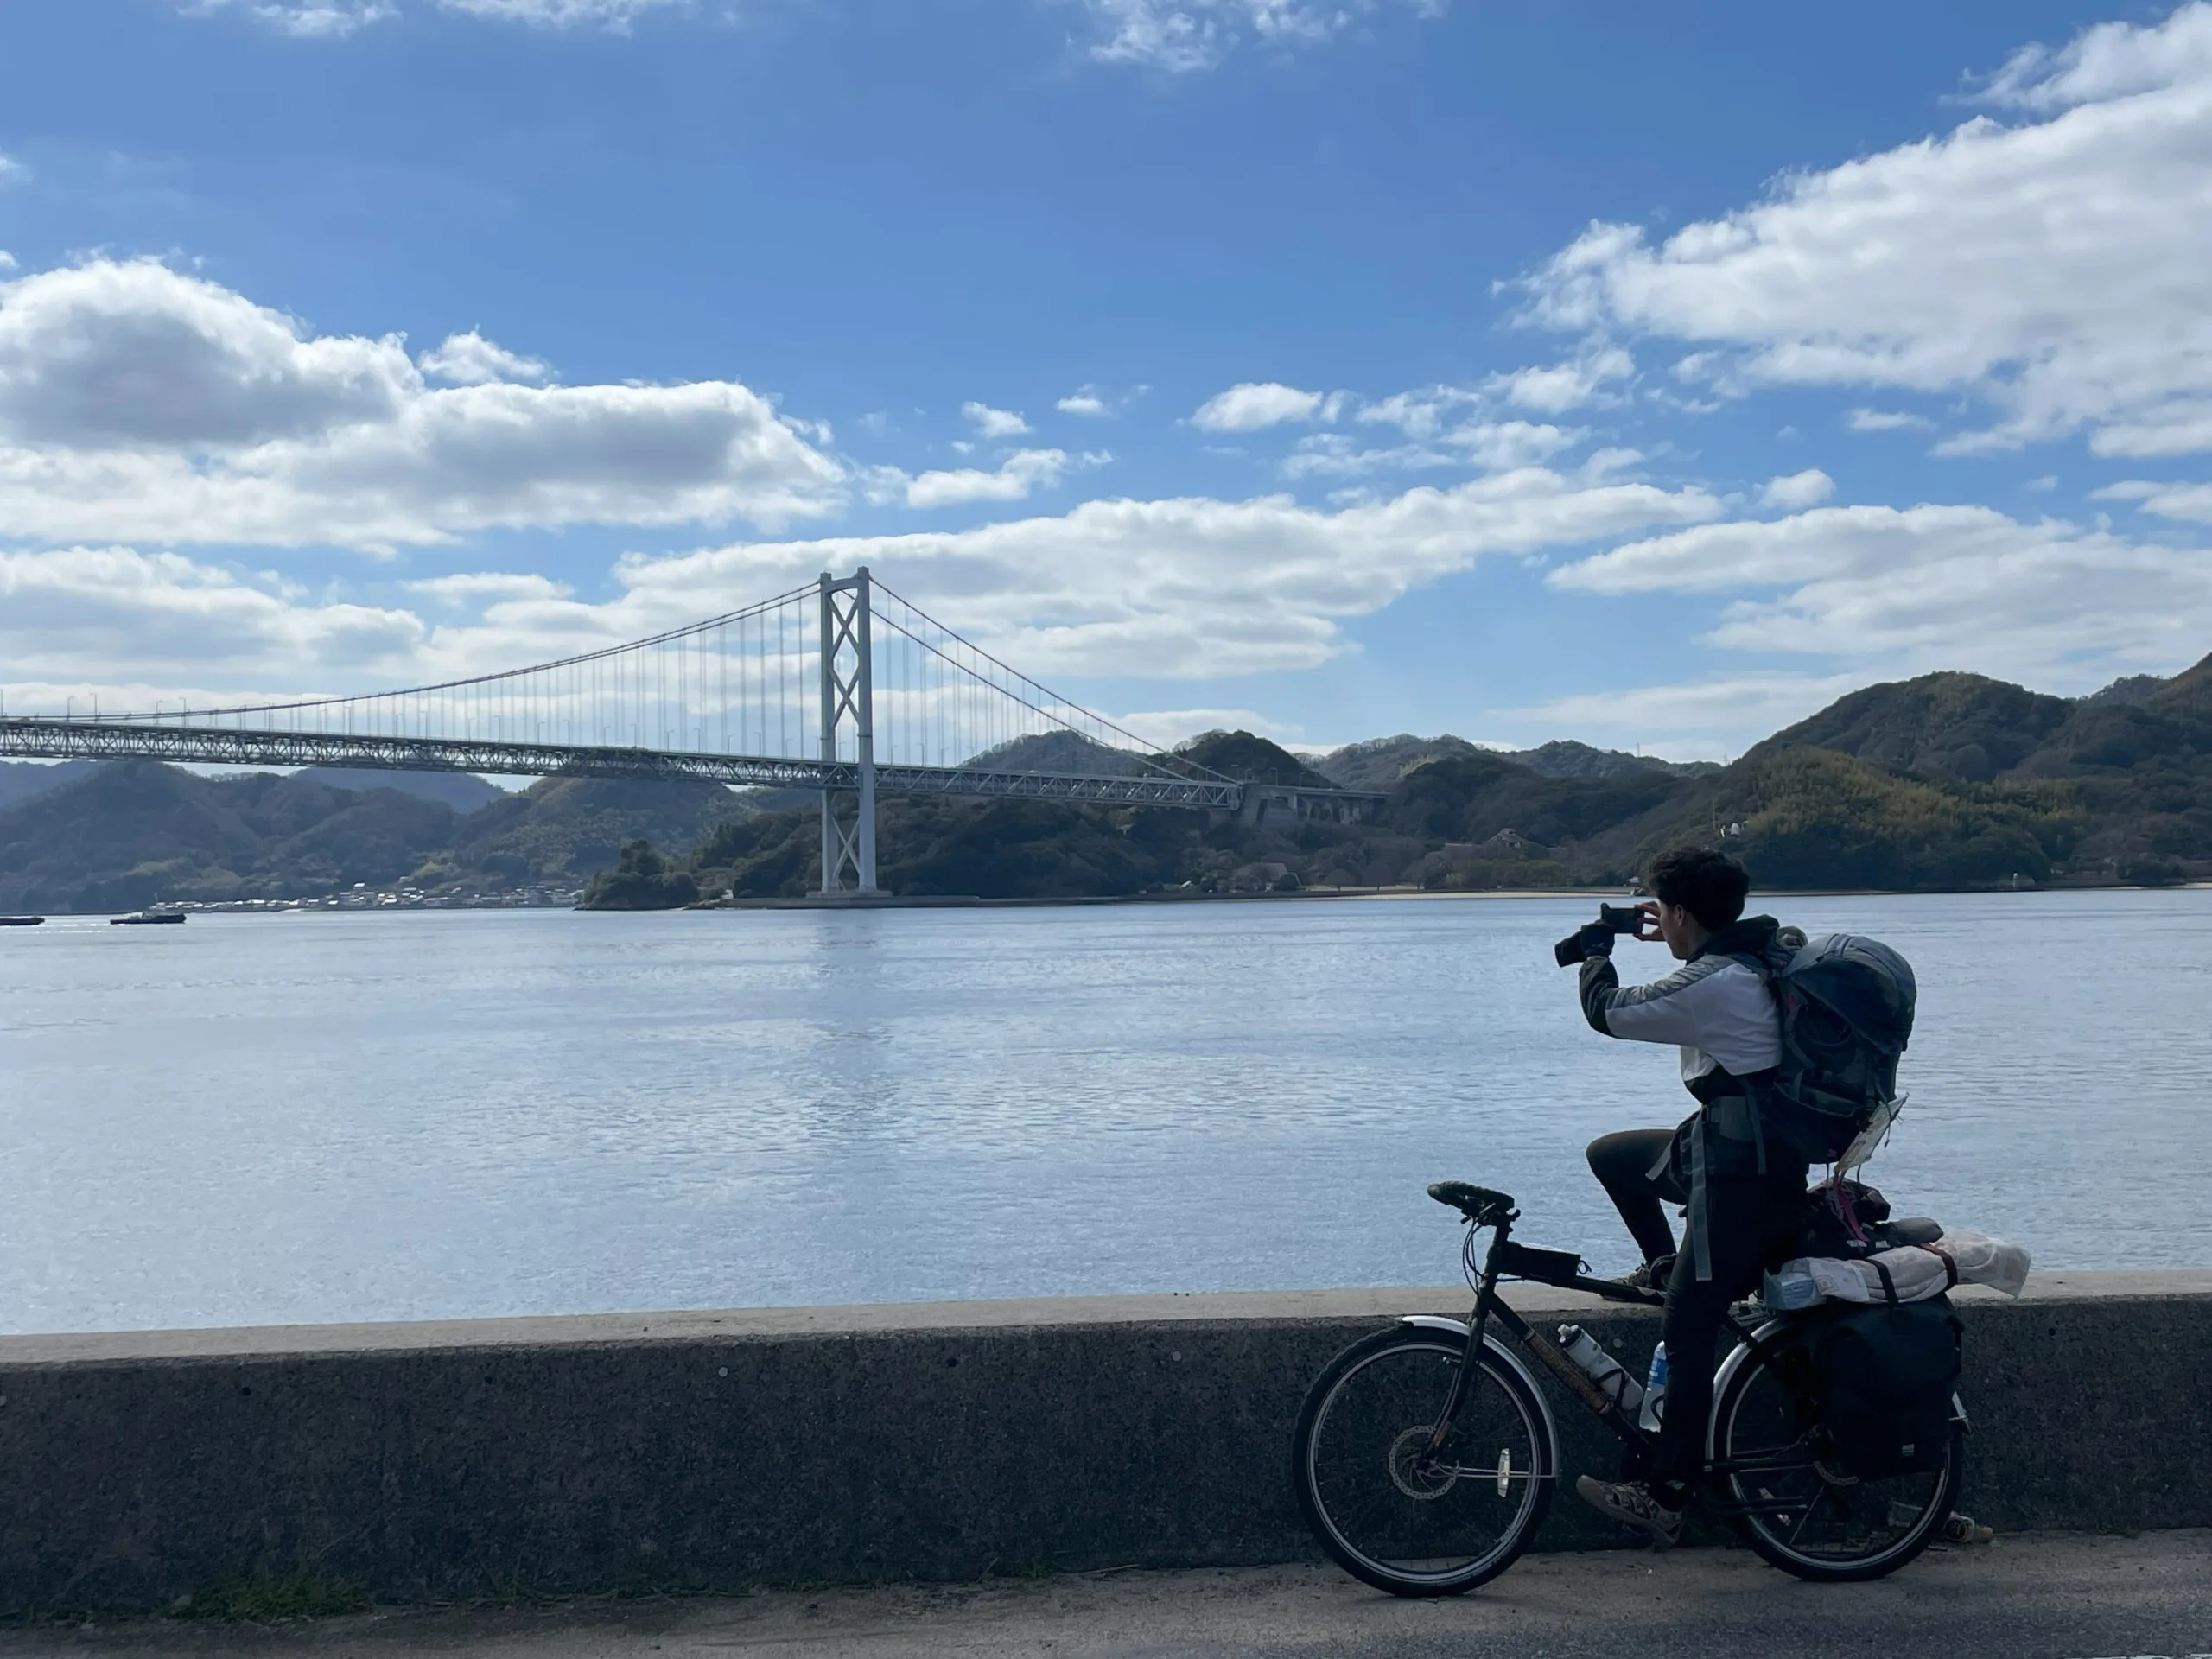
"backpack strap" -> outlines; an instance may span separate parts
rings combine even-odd
[[[1751,952],[1730,953],[1729,959],[1748,968],[1758,976],[1776,1007],[1778,1037],[1786,1044],[1788,1036],[1782,993],[1774,973],[1774,965],[1762,954]],[[1757,1173],[1763,1178],[1768,1173],[1767,1144],[1764,1131],[1764,1116],[1759,1098],[1760,1089],[1746,1081],[1743,1086],[1755,1147]]]
[[[1869,1257],[1866,1264],[1872,1267],[1880,1281],[1886,1301],[1891,1306],[1900,1306],[1900,1300],[1897,1293],[1892,1275],[1885,1265]]]

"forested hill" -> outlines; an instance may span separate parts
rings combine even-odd
[[[2139,677],[2085,699],[2058,699],[1977,676],[1948,673],[1869,688],[1766,740],[1728,767],[1678,765],[1567,741],[1509,754],[1451,738],[1391,737],[1305,758],[1248,733],[1212,733],[1183,747],[1189,758],[1228,775],[1262,781],[1382,790],[1386,798],[1370,823],[1241,823],[1199,811],[892,798],[880,804],[880,875],[897,893],[1037,897],[1325,887],[1536,887],[1623,883],[1658,849],[1686,841],[1729,847],[1767,887],[1964,888],[2212,879],[2212,658],[2168,681]],[[365,773],[203,778],[151,762],[0,767],[0,912],[124,909],[164,899],[312,897],[361,884],[455,893],[595,883],[598,902],[656,906],[719,893],[798,894],[817,882],[817,820],[809,794],[551,779],[511,796],[474,779]],[[1064,737],[1021,740],[992,758],[1005,766],[1107,770],[1127,762]]]
[[[2212,876],[2212,658],[2171,681],[2139,677],[2082,700],[2055,699],[1981,677],[1947,673],[1870,688],[1770,738],[1731,766],[1681,766],[1566,741],[1509,754],[1449,737],[1378,739],[1304,762],[1251,734],[1214,734],[1185,747],[1192,758],[1233,776],[1384,790],[1387,798],[1372,823],[1247,825],[1191,812],[1089,809],[1035,803],[884,802],[879,836],[881,879],[895,891],[1007,896],[1417,884],[1438,888],[1621,884],[1662,848],[1688,841],[1730,848],[1766,887],[1974,888],[2053,884],[2166,883]],[[596,885],[601,903],[649,905],[728,890],[745,896],[798,893],[813,879],[813,819],[804,812],[763,812],[723,826],[693,849],[638,848]]]
[[[410,884],[433,893],[505,893],[529,886],[580,888],[594,871],[613,863],[621,844],[641,835],[688,847],[732,810],[730,792],[714,785],[546,779],[513,796],[472,778],[354,772],[335,787],[317,772],[206,778],[153,761],[126,761],[101,766],[22,769],[61,774],[59,781],[0,805],[0,912],[61,912],[132,909],[163,900],[314,898],[364,884],[373,889]],[[483,802],[470,811],[455,811],[453,800]]]

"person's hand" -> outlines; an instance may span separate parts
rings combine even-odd
[[[1610,925],[1602,921],[1588,923],[1580,930],[1576,937],[1580,945],[1583,959],[1593,957],[1609,957],[1617,935]]]
[[[1636,907],[1643,913],[1644,920],[1634,937],[1641,942],[1661,942],[1664,939],[1658,922],[1659,906],[1656,901],[1647,900],[1639,902]]]

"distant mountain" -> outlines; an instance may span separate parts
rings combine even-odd
[[[165,899],[218,899],[327,893],[359,880],[378,885],[402,878],[451,833],[452,809],[390,790],[343,791],[266,773],[227,779],[207,779],[156,761],[124,761],[99,766],[84,777],[0,812],[0,910],[65,912],[137,908]]]
[[[977,753],[963,764],[1014,772],[1048,772],[1102,776],[1127,776],[1146,770],[1141,756],[1104,746],[1071,730],[1021,736]]]
[[[461,772],[389,771],[318,766],[303,768],[293,773],[293,778],[334,788],[357,791],[379,788],[391,789],[424,799],[441,802],[462,815],[505,798],[511,793],[474,774]]]
[[[1344,788],[1365,791],[1388,789],[1416,766],[1437,759],[1497,753],[1448,734],[1428,739],[1402,734],[1346,745],[1309,760],[1313,768]]]
[[[1962,888],[2212,879],[2212,658],[2169,679],[2139,677],[2082,699],[2054,698],[1980,676],[1948,672],[1864,689],[1764,741],[1728,767],[1685,766],[1562,741],[1518,754],[1487,750],[1455,737],[1396,737],[1346,747],[1312,764],[1249,731],[1205,733],[1179,752],[1207,769],[1253,782],[1380,791],[1385,798],[1363,822],[1298,817],[1261,823],[1203,810],[1084,806],[1057,802],[887,796],[880,803],[879,875],[893,892],[1019,897],[1404,885],[1462,888],[1621,887],[1662,848],[1689,842],[1739,853],[1762,887]],[[818,882],[817,795],[806,791],[731,791],[712,785],[550,779],[466,812],[388,786],[334,787],[310,773],[203,778],[151,762],[75,769],[0,808],[0,911],[132,908],[160,899],[306,896],[362,881],[454,892],[598,882],[602,902],[649,907],[689,893],[798,894]],[[1016,740],[988,758],[1016,769],[1098,771],[1127,760],[1071,736]]]
[[[86,760],[58,762],[0,762],[0,810],[61,785],[82,778],[96,768],[96,763]]]
[[[1709,761],[1678,762],[1616,750],[1602,750],[1573,740],[1554,740],[1532,751],[1503,751],[1504,757],[1548,778],[1590,780],[1611,780],[1639,776],[1695,777],[1720,770],[1719,763]]]
[[[1774,753],[1790,747],[1814,747],[1850,754],[1895,772],[1972,782],[1986,781],[2014,769],[2049,742],[2077,707],[2068,699],[2038,694],[2012,684],[1967,673],[1937,673],[1905,682],[1880,684],[1847,696],[1809,718],[1762,741],[1746,757]]]
[[[1245,731],[1213,730],[1177,745],[1173,753],[1220,775],[1244,781],[1323,789],[1340,787],[1334,780],[1274,742]]]
[[[1597,780],[1644,775],[1693,777],[1720,769],[1716,762],[1677,763],[1615,750],[1603,750],[1573,740],[1554,740],[1530,751],[1513,751],[1484,747],[1448,734],[1427,739],[1404,734],[1347,745],[1312,761],[1313,767],[1344,788],[1385,791],[1416,767],[1435,760],[1476,754],[1491,754],[1548,778]]]
[[[209,779],[150,760],[92,766],[70,781],[0,809],[0,912],[77,912],[131,909],[163,900],[310,897],[364,885],[381,889],[405,882],[429,891],[499,891],[538,883],[581,887],[593,872],[613,863],[624,843],[645,836],[690,847],[728,813],[729,792],[706,783],[642,784],[555,778],[462,816],[445,803],[391,787],[333,787],[306,774],[253,773]]]
[[[546,779],[456,821],[448,847],[424,862],[424,885],[458,886],[485,880],[507,886],[546,883],[582,887],[593,873],[614,864],[623,846],[640,838],[664,847],[690,847],[734,812],[732,794],[721,785],[693,780],[632,781],[556,777]]]
[[[2117,679],[2095,692],[2089,694],[2079,700],[2082,703],[2092,706],[2113,703],[2133,704],[2143,702],[2169,683],[2167,677],[2143,674]]]

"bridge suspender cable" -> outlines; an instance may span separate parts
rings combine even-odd
[[[866,894],[876,889],[875,798],[879,793],[992,796],[1236,810],[1249,786],[1169,752],[1020,673],[876,581],[864,566],[846,578],[832,575],[702,621],[522,668],[386,691],[138,712],[0,712],[0,756],[150,760],[237,766],[338,766],[630,779],[695,779],[729,785],[810,788],[822,792],[823,892]],[[572,620],[554,607],[548,623]]]

